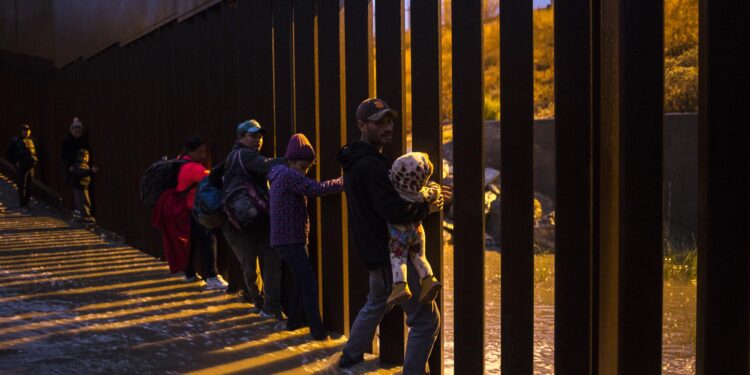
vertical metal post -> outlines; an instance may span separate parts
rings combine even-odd
[[[501,372],[516,374],[531,374],[533,370],[533,293],[534,271],[533,235],[533,37],[532,2],[525,0],[502,0],[500,4],[500,47],[501,121],[501,247],[502,251],[501,274],[501,300],[507,302],[501,304],[501,321],[502,349]]]
[[[232,129],[242,121],[252,118],[258,119],[263,127],[267,127],[270,123],[260,118],[259,109],[260,104],[257,100],[255,91],[260,88],[261,81],[256,81],[256,71],[262,66],[262,62],[266,60],[266,54],[255,53],[263,41],[263,33],[259,34],[261,25],[256,24],[256,7],[254,0],[238,1],[236,9],[237,15],[237,34],[236,39],[237,57],[236,66],[237,76],[236,80],[237,90],[237,114],[235,120],[223,125]],[[266,138],[264,142],[269,142]]]
[[[483,98],[482,38],[483,34],[482,7],[483,1],[475,0],[456,3],[451,7],[452,17],[453,94],[454,195],[453,209],[455,222],[454,239],[454,252],[461,255],[454,258],[455,372],[459,374],[481,374],[484,370],[484,202]]]
[[[221,8],[222,41],[223,49],[223,62],[222,66],[223,88],[223,94],[221,116],[217,124],[219,129],[222,129],[217,132],[223,136],[223,141],[219,144],[225,144],[229,142],[234,134],[232,126],[241,122],[241,117],[238,110],[238,77],[240,73],[239,61],[238,34],[240,6],[250,9],[248,4],[237,5],[236,7],[231,7],[226,3],[222,3]],[[215,163],[219,163],[227,150],[213,150],[214,159]]]
[[[662,319],[662,141],[663,105],[663,1],[643,2],[619,0],[602,2],[601,45],[601,125],[601,205],[600,270],[599,373],[652,374],[661,373]]]
[[[264,145],[261,153],[267,156],[274,156],[276,139],[271,134],[275,134],[274,105],[274,57],[272,53],[274,46],[273,19],[273,0],[253,0],[254,10],[252,17],[253,32],[251,36],[253,43],[252,55],[250,57],[254,59],[255,70],[254,75],[253,102],[254,112],[244,115],[258,120],[263,127],[267,129],[267,135],[264,139]],[[241,28],[240,37],[243,37]]]
[[[750,245],[748,231],[750,224],[750,200],[747,195],[750,190],[750,163],[746,152],[750,147],[750,116],[746,106],[750,97],[747,88],[750,83],[747,68],[750,60],[737,50],[737,46],[746,44],[750,34],[745,19],[750,11],[750,4],[743,1],[711,1],[701,0],[700,5],[699,87],[700,91],[699,124],[699,218],[698,253],[697,374],[709,374],[750,374]]]
[[[317,145],[316,102],[316,94],[315,90],[316,72],[315,57],[315,39],[314,0],[296,0],[293,5],[293,56],[294,118],[293,122],[296,126],[296,132],[304,133],[313,145]],[[318,216],[318,199],[308,198],[308,211],[311,218],[310,223],[309,248],[310,259],[315,270],[319,260],[317,247],[318,243],[317,238],[319,221],[314,219]],[[318,169],[313,169],[308,176],[316,179]],[[316,147],[319,157],[321,151]]]
[[[393,108],[397,109],[403,116],[405,102],[404,51],[403,29],[404,23],[404,5],[403,0],[381,0],[376,2],[375,15],[376,45],[376,80],[377,96],[385,101]],[[402,116],[394,121],[394,136],[392,142],[384,150],[384,154],[393,160],[405,152],[405,129],[403,125],[403,120]]]
[[[356,111],[358,104],[369,96],[369,42],[370,34],[368,18],[369,0],[345,0],[344,16],[345,62],[345,101],[346,137],[350,140],[359,139],[360,134],[356,119]],[[367,271],[350,251],[348,258],[348,264],[345,270],[345,279],[348,285],[348,303],[349,325],[353,324],[356,314],[365,302],[368,292]]]
[[[404,114],[404,70],[403,27],[403,0],[380,0],[375,3],[376,44],[376,80],[377,96],[385,101],[392,107]],[[400,306],[395,306],[384,318],[380,326],[380,357],[383,362],[402,364],[405,347],[405,335],[404,314]],[[391,161],[405,152],[405,130],[403,126],[403,117],[394,121],[394,135],[392,143],[384,149],[384,153]]]
[[[555,374],[592,374],[592,306],[591,302],[592,292],[592,187],[591,152],[592,148],[591,55],[591,8],[589,0],[575,0],[558,4],[554,7],[555,49],[555,132],[556,142],[555,213]]]
[[[222,3],[212,7],[207,10],[208,15],[209,41],[209,46],[206,52],[208,55],[208,71],[206,75],[208,78],[207,101],[206,122],[201,124],[198,132],[209,145],[213,145],[224,138],[218,138],[225,132],[213,132],[209,133],[205,131],[205,124],[216,124],[221,121],[224,110],[224,103],[228,101],[224,97],[224,86],[225,82],[223,73],[224,69],[224,59],[228,57],[226,56],[223,41],[222,15],[223,7],[227,5]],[[213,163],[212,156],[210,153],[207,161]]]
[[[591,207],[592,213],[592,239],[591,243],[592,249],[592,344],[592,372],[596,372],[598,368],[599,352],[599,291],[600,269],[600,243],[601,223],[600,218],[601,210],[600,199],[601,191],[600,187],[601,143],[601,40],[601,0],[591,0],[591,6],[591,81],[592,89],[591,93],[592,149],[592,162],[591,166],[592,172],[592,203]]]
[[[273,34],[274,104],[274,119],[276,146],[276,155],[284,155],[288,141],[295,130],[293,107],[294,109],[294,90],[292,52],[292,26],[291,22],[292,12],[291,0],[273,0]]]
[[[316,60],[318,78],[316,87],[318,116],[317,121],[317,148],[319,152],[318,174],[321,179],[335,178],[341,175],[341,169],[335,155],[344,143],[345,125],[342,121],[341,110],[341,73],[339,66],[341,57],[339,12],[340,8],[338,2],[319,0],[317,9]],[[336,194],[319,198],[320,206],[317,217],[319,223],[318,230],[318,250],[319,254],[318,277],[323,305],[323,321],[327,329],[337,332],[348,332],[349,328],[346,319],[348,305],[345,302],[347,288],[344,270],[347,265],[348,250],[344,242],[346,224],[342,205],[343,195]]]
[[[428,153],[434,165],[433,180],[438,182],[442,181],[442,128],[440,120],[440,87],[441,71],[440,48],[440,1],[436,0],[412,1],[410,11],[411,21],[412,73],[412,129],[413,149]],[[443,259],[442,232],[442,213],[428,216],[423,222],[426,235],[426,254],[437,278],[442,281]],[[443,374],[443,340],[442,333],[438,338],[429,360],[430,374]],[[441,292],[436,301],[441,312],[443,311],[443,297]]]

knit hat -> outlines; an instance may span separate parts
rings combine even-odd
[[[401,192],[413,193],[417,193],[422,189],[433,172],[433,166],[429,159],[429,155],[421,152],[412,152],[404,155],[395,160],[389,172],[389,176],[395,189]]]
[[[305,135],[301,133],[297,133],[292,136],[289,142],[287,147],[285,156],[287,160],[315,160],[315,152],[313,147]]]
[[[81,129],[84,127],[79,119],[80,118],[74,117],[73,121],[70,127],[71,132],[74,129]]]
[[[257,133],[264,134],[267,132],[261,126],[257,120],[251,119],[252,120],[247,120],[239,124],[236,129],[236,134],[239,136],[243,135],[246,133]]]

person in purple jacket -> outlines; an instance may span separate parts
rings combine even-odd
[[[316,197],[343,192],[343,177],[320,182],[305,176],[315,161],[315,151],[304,134],[296,134],[291,137],[285,154],[286,164],[274,166],[268,173],[270,184],[270,243],[281,255],[292,271],[296,283],[290,301],[289,318],[286,324],[286,330],[295,330],[304,326],[299,320],[300,302],[309,325],[311,336],[316,340],[325,340],[327,335],[324,329],[318,305],[318,288],[309,257],[307,245],[310,227],[307,206],[307,197]]]

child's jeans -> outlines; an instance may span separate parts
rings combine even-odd
[[[74,208],[80,212],[82,218],[91,218],[91,203],[88,188],[73,188],[74,204]]]
[[[404,225],[394,225],[388,224],[390,255],[391,265],[394,283],[406,282],[407,267],[406,262],[408,256],[421,279],[434,275],[431,267],[425,256],[425,234],[421,221]]]

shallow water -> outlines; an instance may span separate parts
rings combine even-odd
[[[664,281],[663,355],[662,364],[664,374],[695,374],[695,330],[696,308],[696,284],[685,281]],[[535,271],[534,374],[545,375],[554,373],[554,255],[536,255],[535,260]],[[485,374],[500,374],[500,253],[488,251],[485,254]],[[452,245],[445,244],[444,269],[445,286],[444,295],[444,344],[445,374],[453,374],[453,254]]]

